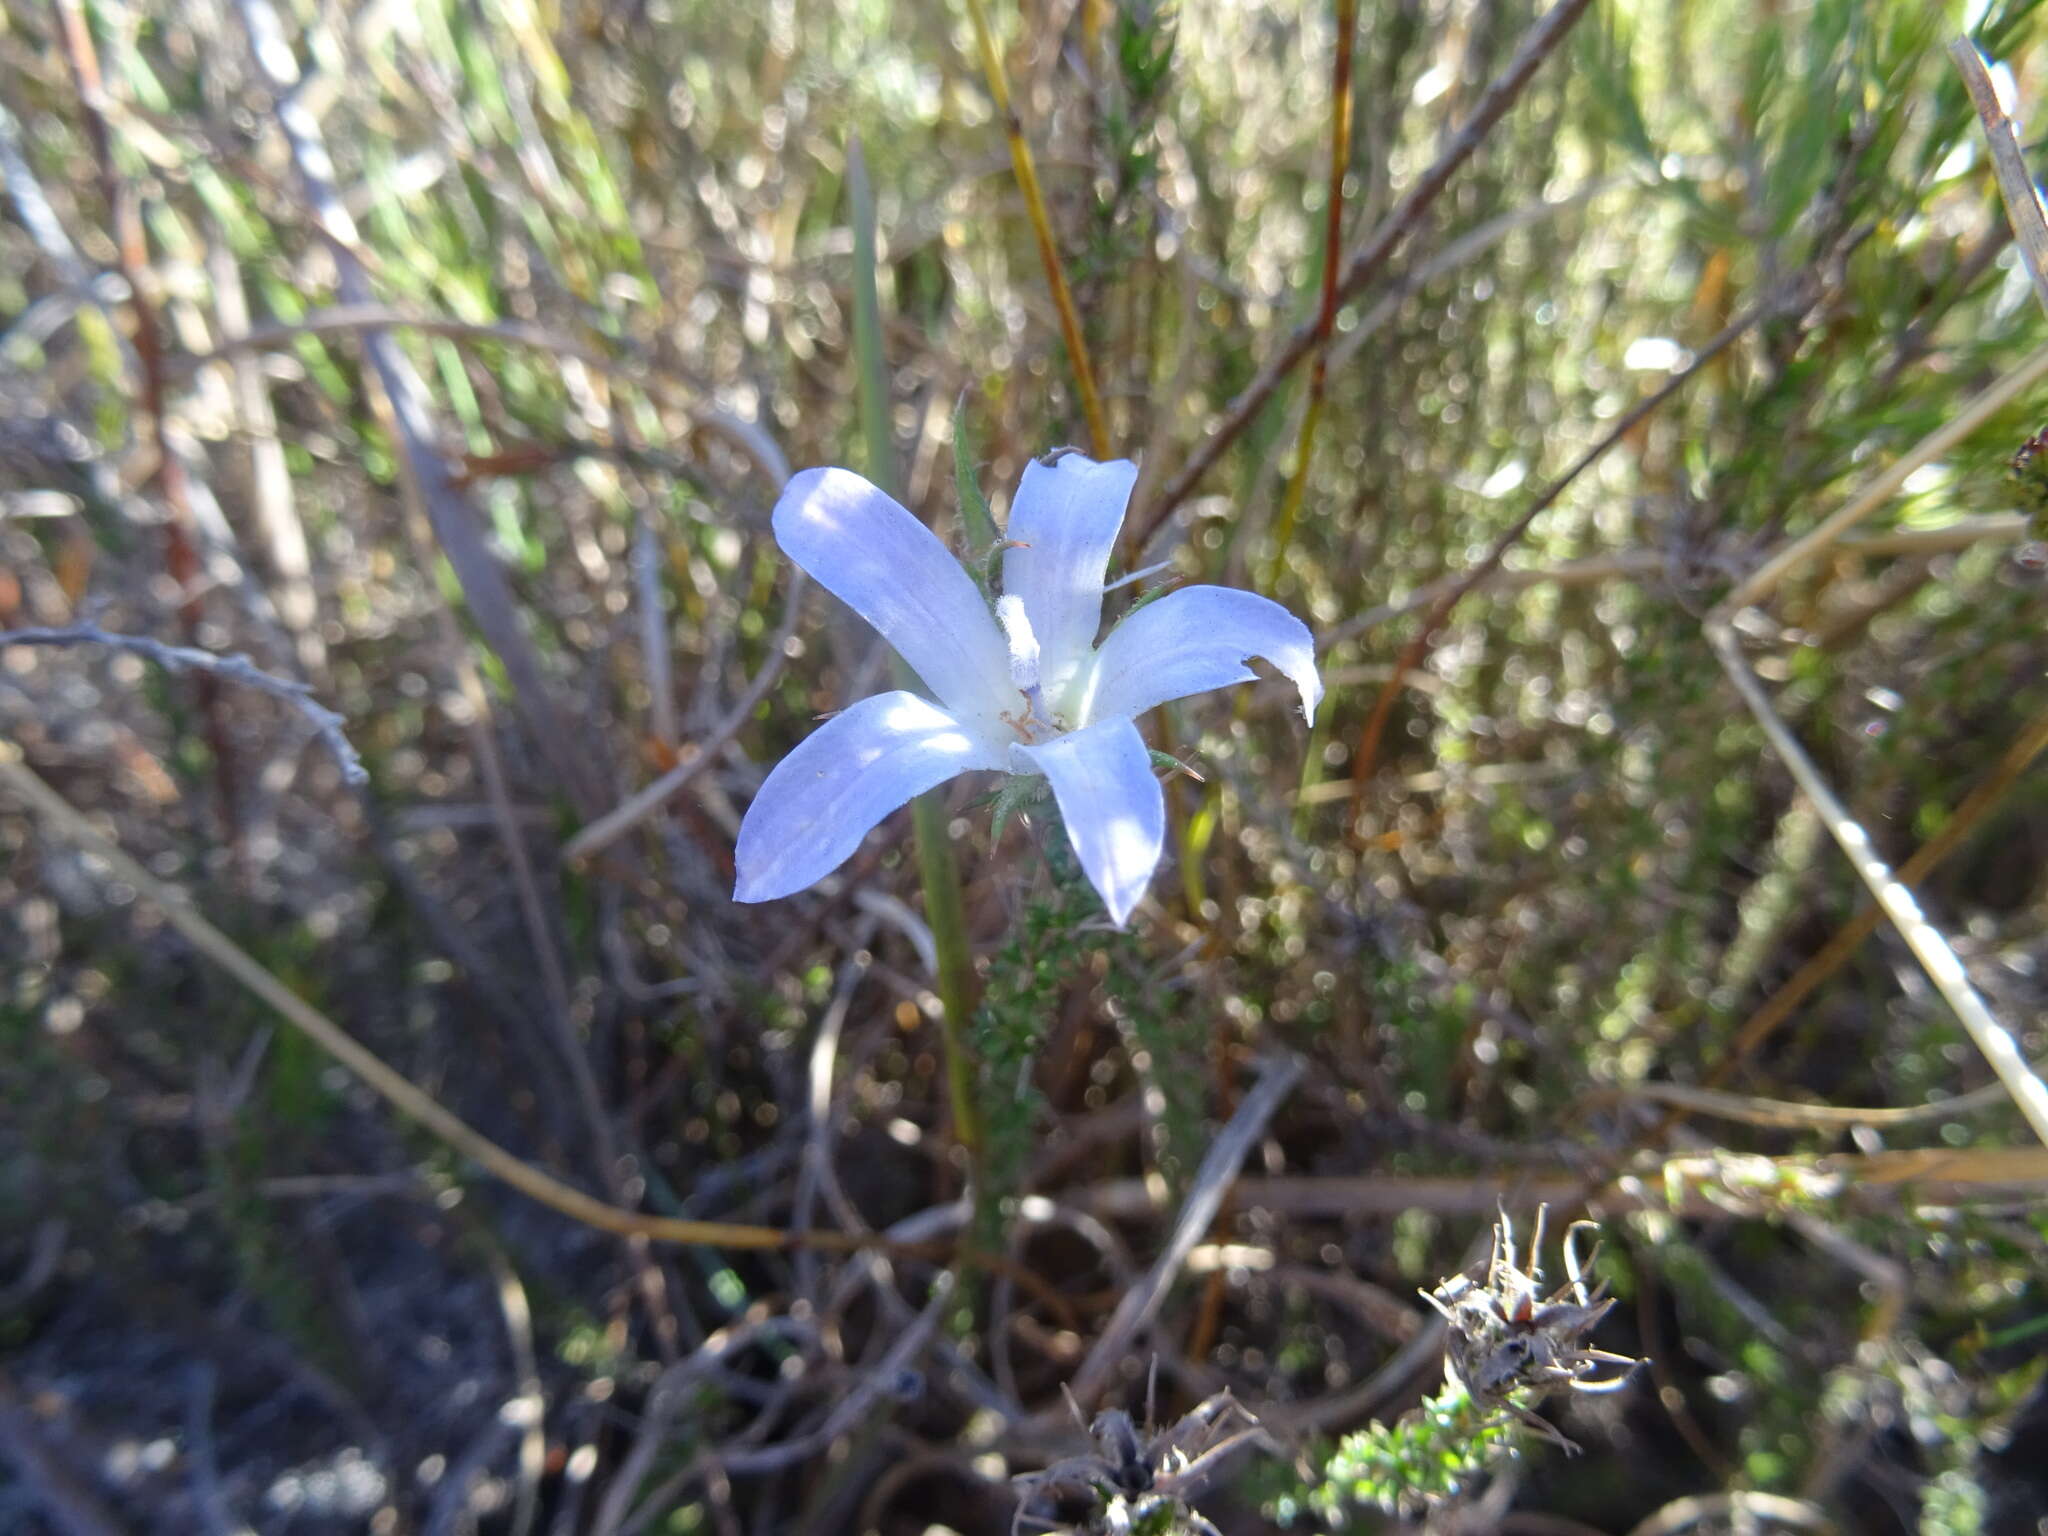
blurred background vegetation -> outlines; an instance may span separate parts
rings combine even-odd
[[[1376,0],[1358,14],[1341,249],[1400,237],[1338,312],[1307,465],[1308,366],[1247,411],[1230,405],[1317,311],[1327,229],[1336,18],[1322,5],[1029,0],[992,18],[1118,451],[1143,465],[1127,562],[1257,588],[1309,618],[1330,693],[1312,732],[1274,684],[1166,709],[1153,735],[1205,777],[1171,782],[1169,861],[1124,941],[1049,879],[1038,828],[949,802],[986,984],[987,1105],[1011,1139],[1004,1277],[931,1328],[928,1261],[733,1252],[618,1239],[522,1199],[402,1119],[191,949],[132,885],[0,792],[0,1530],[197,1532],[1007,1531],[1011,1475],[1062,1453],[1060,1391],[1163,1240],[1202,1153],[1273,1052],[1311,1063],[1258,1140],[1243,1185],[1119,1366],[1110,1397],[1137,1410],[1155,1358],[1165,1419],[1226,1385],[1293,1448],[1401,1413],[1435,1381],[1416,1293],[1479,1257],[1496,1204],[1597,1209],[1616,1306],[1598,1342],[1651,1360],[1629,1392],[1552,1406],[1578,1457],[1531,1437],[1472,1518],[1537,1536],[1594,1530],[2031,1531],[2048,1507],[2048,1405],[2048,1166],[1965,1035],[1889,928],[1853,947],[1773,1022],[1757,1013],[1861,909],[1862,889],[1714,662],[1700,620],[1733,583],[2048,340],[1946,42],[1966,26],[2030,105],[2048,98],[2048,51],[2033,1],[1747,0],[1563,6],[1527,84],[1433,198],[1412,197],[1540,20],[1530,0]],[[856,412],[853,142],[872,185],[892,452],[911,507],[953,536],[955,412],[998,509],[1028,456],[1089,432],[968,14],[934,0],[367,0],[35,0],[0,21],[0,626],[98,629],[247,657],[336,711],[369,776],[357,786],[291,701],[96,643],[0,647],[0,731],[38,775],[294,989],[482,1132],[569,1183],[646,1212],[789,1227],[917,1227],[956,1195],[927,942],[901,816],[818,891],[760,909],[729,901],[736,818],[779,754],[880,677],[868,632],[818,593],[796,602],[766,523],[785,466],[869,462]],[[2048,780],[2025,768],[2048,704],[2041,548],[2008,461],[2048,415],[2036,389],[1910,480],[1852,539],[1795,573],[1746,643],[1785,717],[1894,865],[1969,813],[1922,898],[2030,1060],[2048,1053]],[[1428,612],[1577,458],[1677,373],[1685,382],[1542,511],[1404,668]],[[563,848],[632,791],[692,760],[688,784],[602,849]],[[1225,1532],[1267,1530],[1251,1480],[1203,1506]]]

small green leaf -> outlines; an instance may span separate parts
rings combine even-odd
[[[954,411],[953,453],[960,521],[967,541],[970,560],[976,564],[985,564],[995,552],[999,537],[991,511],[979,485],[977,473],[977,454],[967,414],[967,392],[963,390]]]

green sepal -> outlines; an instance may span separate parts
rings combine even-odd
[[[1152,765],[1155,769],[1169,773],[1183,773],[1197,783],[1207,783],[1205,776],[1188,764],[1173,755],[1157,749],[1150,749],[1149,754]]]
[[[991,846],[1000,841],[1008,822],[1013,815],[1029,809],[1044,798],[1049,788],[1049,781],[1039,775],[1015,775],[1006,780],[992,797]]]

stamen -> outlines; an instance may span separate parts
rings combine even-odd
[[[1108,593],[1173,568],[1175,563],[1171,560],[1166,560],[1131,572],[1105,585],[1103,591]]]
[[[1028,697],[1037,691],[1040,680],[1040,648],[1021,597],[1007,594],[996,602],[996,611],[1007,638],[1010,671],[1013,684]]]

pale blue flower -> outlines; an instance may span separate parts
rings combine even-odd
[[[1184,587],[1132,610],[1097,646],[1107,567],[1137,473],[1135,464],[1067,454],[1028,465],[1013,501],[996,610],[936,536],[887,494],[851,471],[833,468],[806,471],[791,478],[772,515],[776,538],[791,559],[868,621],[892,645],[937,701],[901,690],[866,698],[833,717],[774,767],[747,812],[737,837],[737,901],[758,902],[793,894],[828,874],[851,855],[871,828],[916,795],[970,769],[1045,776],[1081,866],[1120,927],[1143,895],[1161,856],[1165,822],[1163,790],[1133,718],[1160,703],[1255,678],[1244,660],[1260,656],[1293,682],[1309,719],[1322,695],[1310,631],[1279,605],[1248,592],[1210,586]]]

